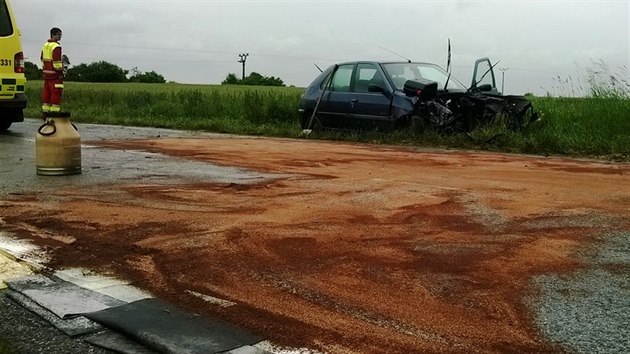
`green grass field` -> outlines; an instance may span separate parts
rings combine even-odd
[[[177,129],[202,130],[239,134],[267,134],[285,136],[297,129],[297,105],[303,89],[280,87],[257,87],[214,85],[156,84],[109,84],[65,82],[63,108],[71,112],[74,121],[95,123],[161,127]],[[26,116],[39,116],[40,105],[41,80],[28,83],[27,92],[29,103]]]
[[[301,131],[297,107],[303,89],[283,87],[258,87],[215,85],[158,84],[107,84],[66,82],[65,86],[63,107],[72,113],[73,121],[94,123],[160,127],[190,130],[199,130],[237,134],[294,137],[300,136]],[[520,132],[507,132],[501,124],[490,125],[467,134],[439,134],[433,131],[416,133],[401,131],[390,134],[343,132],[326,132],[310,135],[309,138],[359,141],[372,143],[488,150],[547,155],[564,155],[630,161],[630,95],[624,92],[607,95],[600,93],[582,98],[531,97],[535,109],[542,114],[542,119]],[[26,116],[37,118],[40,114],[40,103],[41,81],[29,81],[27,87],[28,104]]]

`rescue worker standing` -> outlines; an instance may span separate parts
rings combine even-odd
[[[50,30],[50,38],[43,46],[41,54],[41,58],[43,66],[44,81],[42,97],[42,109],[43,113],[56,112],[61,112],[61,101],[63,89],[64,67],[62,57],[62,49],[59,43],[61,39],[62,33],[61,29],[55,27]]]

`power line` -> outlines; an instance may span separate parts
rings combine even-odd
[[[70,46],[79,45],[77,46],[97,47],[129,49],[151,50],[162,51],[171,51],[206,54],[226,54],[233,55],[237,53],[237,51],[216,50],[206,49],[195,49],[176,47],[161,47],[145,46],[131,45],[109,44],[77,42],[66,40],[63,42]],[[346,59],[340,58],[316,57],[310,56],[302,56],[279,54],[274,54],[258,52],[249,52],[252,54],[263,57],[272,57],[305,60],[320,60],[336,62],[342,61]],[[39,44],[40,40],[23,39],[23,42],[35,43]]]

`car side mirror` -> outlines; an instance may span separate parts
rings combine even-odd
[[[382,86],[374,84],[369,84],[368,87],[368,92],[384,92],[384,88]]]
[[[485,84],[478,86],[477,89],[482,92],[485,92],[492,91],[492,85],[488,84]]]

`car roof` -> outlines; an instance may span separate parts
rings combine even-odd
[[[438,64],[427,62],[405,61],[385,61],[363,60],[358,60],[356,61],[351,61],[339,63],[336,64],[338,65],[342,65],[353,64],[362,63],[381,64],[421,64],[432,65],[436,65]]]

